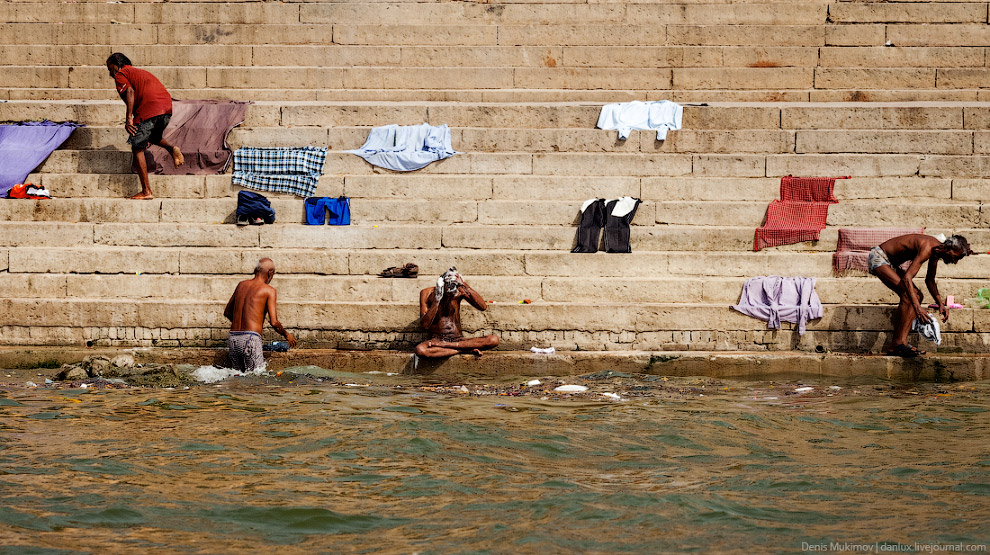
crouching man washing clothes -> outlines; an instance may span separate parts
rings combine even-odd
[[[488,307],[483,297],[466,283],[455,268],[451,268],[438,279],[436,286],[423,289],[420,294],[420,304],[421,324],[428,332],[431,338],[416,346],[415,351],[418,356],[433,358],[447,357],[465,352],[481,357],[481,351],[497,347],[499,343],[498,337],[494,335],[472,338],[463,338],[460,317],[460,302],[466,299],[472,306],[481,311],[485,311]]]
[[[890,239],[871,250],[868,257],[868,268],[870,273],[876,276],[889,288],[899,295],[900,300],[892,318],[894,333],[889,355],[910,358],[926,353],[907,343],[907,336],[916,317],[921,325],[931,323],[931,317],[922,306],[923,294],[913,283],[913,279],[920,269],[922,263],[928,261],[925,282],[937,305],[945,323],[948,319],[948,310],[944,298],[939,294],[935,279],[939,260],[952,265],[973,252],[964,236],[954,235],[942,242],[931,236],[920,234],[909,234]],[[905,271],[899,267],[909,260],[910,264]]]
[[[229,360],[232,368],[242,372],[254,371],[264,367],[264,361],[261,334],[267,312],[272,327],[288,341],[290,347],[295,347],[297,342],[291,333],[287,332],[278,320],[276,306],[276,289],[269,285],[275,275],[275,267],[272,259],[264,258],[258,262],[252,279],[240,281],[226,306],[224,316],[232,322],[228,338]]]

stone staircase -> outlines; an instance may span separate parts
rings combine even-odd
[[[505,350],[554,345],[558,350],[825,350],[877,353],[887,341],[892,294],[873,277],[832,277],[831,260],[839,227],[926,226],[931,233],[963,233],[979,253],[989,240],[982,200],[990,194],[990,104],[985,102],[987,3],[742,2],[738,3],[334,3],[300,2],[37,3],[16,1],[0,9],[0,121],[48,118],[86,123],[28,179],[52,189],[53,201],[0,201],[0,344],[210,346],[226,339],[223,303],[262,255],[276,260],[281,320],[309,347],[406,349],[423,338],[418,328],[418,291],[452,264],[492,303],[487,312],[464,311],[468,333],[499,333]],[[152,176],[153,202],[125,200],[138,190],[121,124],[123,111],[102,62],[111,51],[123,51],[138,65],[156,73],[177,98],[226,98],[256,101],[230,139],[235,147],[323,145],[331,148],[317,195],[352,197],[351,227],[305,226],[301,199],[269,194],[279,219],[275,225],[240,228],[232,225],[237,191],[228,176]],[[822,240],[752,252],[754,231],[786,175],[852,175],[838,184]],[[788,323],[779,333],[730,309],[746,277],[769,274],[814,276],[826,315],[800,337]],[[456,156],[407,175],[376,169],[345,150],[359,147],[375,124],[450,124]],[[579,207],[586,198],[624,195],[643,198],[632,229],[632,254],[571,254]],[[659,143],[651,132],[634,132],[626,142],[594,127],[602,102],[667,98],[686,103],[683,128]],[[953,310],[942,351],[982,352],[990,342],[990,311]],[[988,284],[990,257],[977,256],[940,269],[940,290],[962,300]],[[421,279],[377,279],[380,270],[408,262],[420,265]]]

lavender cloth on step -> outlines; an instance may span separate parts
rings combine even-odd
[[[174,175],[212,175],[222,173],[228,165],[233,153],[226,140],[232,129],[244,122],[247,109],[251,102],[220,100],[173,100],[173,112],[168,126],[163,133],[163,141],[179,147],[185,161],[182,167],[175,167],[170,153],[155,145],[150,145],[145,153],[149,174]]]
[[[742,313],[768,322],[767,329],[779,329],[781,321],[796,323],[800,334],[805,334],[806,324],[809,319],[820,319],[823,315],[823,308],[815,289],[815,278],[799,277],[762,276],[746,279],[739,303],[730,307]]]
[[[0,195],[5,197],[8,191],[16,184],[23,183],[29,174],[69,137],[75,128],[82,125],[70,122],[56,123],[46,120],[39,122],[24,122],[8,125],[0,125]]]

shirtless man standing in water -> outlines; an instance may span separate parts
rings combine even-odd
[[[447,357],[462,353],[470,353],[481,357],[481,351],[499,346],[498,336],[492,335],[475,338],[463,338],[460,317],[460,302],[465,299],[476,309],[484,312],[488,307],[482,296],[466,284],[455,268],[451,268],[441,276],[436,286],[423,289],[420,295],[421,325],[430,333],[430,338],[416,346],[415,351],[418,356],[433,358]]]
[[[909,234],[890,239],[871,250],[868,257],[868,268],[870,273],[876,276],[889,288],[899,295],[900,299],[892,318],[894,333],[889,354],[893,356],[914,357],[926,353],[906,343],[908,334],[915,316],[923,323],[929,323],[931,318],[921,304],[924,296],[912,281],[920,269],[921,264],[928,260],[928,265],[925,282],[937,305],[944,322],[948,320],[948,311],[945,301],[939,294],[935,280],[938,262],[942,261],[948,264],[954,264],[972,252],[966,238],[956,234],[942,242],[931,236],[920,234]],[[912,262],[906,270],[901,270],[900,266],[908,261]]]
[[[276,309],[276,289],[269,285],[275,273],[274,262],[268,258],[262,258],[254,270],[254,277],[239,283],[225,308],[224,315],[231,323],[228,342],[230,365],[236,370],[244,372],[251,371],[264,367],[264,363],[261,336],[266,313],[269,317],[271,326],[288,341],[290,347],[295,347],[297,343],[296,339],[286,331],[278,319]]]

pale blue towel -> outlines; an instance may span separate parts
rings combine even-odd
[[[360,156],[373,165],[397,171],[411,171],[420,169],[435,161],[451,157],[457,153],[452,149],[450,131],[447,125],[433,126],[425,123],[421,125],[409,126],[389,125],[373,128],[370,133],[366,142],[360,149],[346,151]]]

